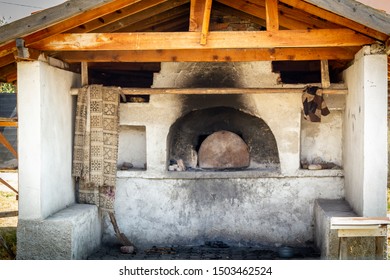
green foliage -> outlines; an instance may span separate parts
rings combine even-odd
[[[387,207],[389,214],[390,212],[390,189],[388,186],[388,190],[387,203]],[[390,244],[389,245],[390,247]]]
[[[0,83],[0,93],[15,93],[16,91],[16,86],[14,84],[8,83]]]

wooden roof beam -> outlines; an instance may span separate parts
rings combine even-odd
[[[339,47],[360,46],[374,43],[374,40],[365,36],[360,35],[355,32],[348,29],[318,29],[314,30],[281,30],[276,32],[260,31],[232,31],[210,32],[208,36],[208,42],[206,46],[199,45],[200,32],[157,32],[135,33],[97,33],[75,34],[58,34],[52,37],[38,42],[31,46],[37,50],[50,51],[71,51],[94,50],[153,50],[157,49],[161,50],[168,49],[216,49],[259,48],[294,47]],[[165,39],[170,37],[170,41]]]
[[[315,2],[313,1],[291,0],[278,0],[282,3],[284,3],[292,7],[306,12],[318,17],[326,20],[333,23],[349,28],[358,32],[382,41],[386,40],[389,37],[386,34],[368,27],[356,21],[343,17],[312,4],[306,2]],[[390,26],[387,30],[387,32],[390,32]],[[342,1],[337,1],[337,3],[344,2]]]
[[[217,49],[179,50],[159,50],[137,51],[117,51],[113,52],[109,51],[70,51],[58,53],[59,58],[69,63],[77,63],[81,61],[92,62],[184,62],[197,62],[201,61],[208,62],[233,62],[256,61],[289,61],[312,60],[352,60],[359,48],[354,49],[334,47],[335,48],[282,48],[260,49]]]
[[[279,21],[278,0],[265,0],[266,16],[266,30],[269,31],[275,31],[279,30]]]

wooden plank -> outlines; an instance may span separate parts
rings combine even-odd
[[[278,4],[278,0],[265,0],[266,14],[266,30],[269,31],[275,31],[279,30],[279,15]]]
[[[201,45],[206,45],[207,41],[207,38],[209,31],[210,18],[212,5],[212,0],[205,0],[205,6],[203,16],[201,33],[200,42]]]
[[[2,133],[0,131],[0,143],[4,145],[16,158],[18,157],[17,153],[13,147]]]
[[[355,32],[348,29],[320,29],[318,30],[281,30],[277,32],[259,31],[242,31],[210,32],[208,36],[208,44],[204,46],[199,45],[200,32],[156,32],[134,33],[110,33],[66,34],[58,34],[49,38],[36,43],[32,45],[35,49],[47,51],[61,51],[104,50],[110,51],[117,50],[153,50],[157,49],[161,50],[168,49],[213,49],[258,48],[293,47],[337,47],[360,46],[373,43],[373,39],[360,35]],[[170,41],[165,39],[170,37]]]
[[[354,228],[350,229],[339,229],[338,232],[338,236],[341,237],[370,237],[383,236],[387,236],[387,232],[386,228],[382,228],[376,227],[378,228],[366,228],[358,229]]]
[[[283,48],[261,49],[218,49],[210,50],[206,49],[194,50],[159,50],[137,51],[117,51],[113,52],[99,51],[93,51],[63,52],[58,54],[58,57],[69,63],[77,63],[81,61],[94,62],[187,62],[196,62],[200,61],[209,62],[228,62],[251,61],[281,61],[320,60],[324,59],[331,60],[352,60],[358,49],[354,50],[336,47],[334,48]]]
[[[285,87],[281,88],[122,88],[123,94],[128,95],[149,95],[162,94],[199,95],[212,94],[216,95],[237,94],[300,94],[303,92],[303,88],[292,88]],[[348,90],[345,88],[331,88],[327,89],[323,89],[323,94],[347,94]],[[78,95],[78,89],[71,89],[70,94],[73,95]]]
[[[362,24],[375,30],[379,31],[388,35],[390,35],[390,15],[379,11],[371,7],[365,5],[357,1],[353,0],[333,1],[335,0],[305,0],[305,2],[312,4],[321,8],[329,11],[351,20]]]
[[[368,27],[358,22],[356,22],[316,6],[301,0],[279,0],[279,1],[297,9],[304,11],[327,21],[349,28],[358,32],[364,34],[382,41],[386,40],[388,37],[388,35]]]
[[[340,226],[365,225],[386,225],[390,224],[390,218],[386,217],[332,217],[331,220],[331,225],[334,226]]]
[[[321,80],[322,88],[328,88],[330,85],[329,69],[328,60],[321,60]]]

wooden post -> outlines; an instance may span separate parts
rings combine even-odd
[[[81,62],[81,85],[84,86],[88,85],[89,84],[88,77],[88,62]]]
[[[210,19],[212,3],[212,0],[206,0],[205,6],[202,23],[201,37],[200,42],[201,45],[206,45],[207,41],[207,35],[208,37]]]
[[[321,60],[321,76],[322,88],[329,88],[330,86],[330,82],[329,69],[328,60]]]

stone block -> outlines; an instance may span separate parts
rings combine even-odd
[[[101,221],[98,209],[95,205],[75,204],[66,208],[43,220],[19,220],[17,231],[17,259],[22,260],[58,260],[85,259],[100,248],[101,242]]]

